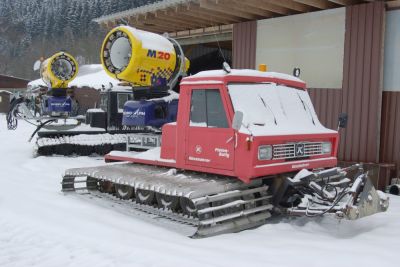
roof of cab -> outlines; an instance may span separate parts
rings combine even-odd
[[[203,71],[191,76],[186,77],[182,80],[182,84],[198,83],[201,81],[213,82],[211,81],[238,82],[274,82],[305,89],[306,85],[305,82],[298,78],[291,75],[281,73],[273,72],[264,72],[256,70],[246,69],[233,69],[228,73],[223,70],[217,70]]]

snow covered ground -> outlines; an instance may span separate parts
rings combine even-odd
[[[61,175],[66,168],[103,164],[101,158],[89,157],[66,158],[60,157],[33,157],[33,144],[26,143],[33,128],[21,122],[17,131],[7,131],[4,115],[0,116],[0,266],[173,266],[336,266],[398,266],[398,253],[400,245],[400,197],[391,196],[391,203],[388,212],[365,218],[354,222],[346,221],[338,222],[330,218],[316,220],[302,219],[285,220],[279,223],[275,221],[256,229],[234,234],[227,234],[205,239],[191,239],[155,224],[151,224],[137,217],[116,211],[72,195],[65,195],[60,192],[60,183]]]

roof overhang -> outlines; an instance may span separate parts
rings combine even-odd
[[[93,20],[107,28],[112,28],[124,21],[130,25],[143,30],[159,33],[167,32],[172,33],[180,32],[223,25],[228,25],[241,22],[272,18],[335,8],[351,5],[372,2],[371,0],[274,0],[164,0],[155,3],[101,17]],[[399,0],[387,1],[389,6],[399,6]]]
[[[0,74],[0,88],[10,89],[15,88],[20,88],[18,89],[26,88],[29,81],[25,79],[9,76]]]

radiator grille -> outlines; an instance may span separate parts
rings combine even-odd
[[[307,157],[312,156],[321,155],[323,154],[322,147],[322,142],[305,142],[301,143],[295,143],[279,144],[273,145],[273,159],[291,159]],[[297,153],[295,149],[299,147],[303,147],[304,153]]]

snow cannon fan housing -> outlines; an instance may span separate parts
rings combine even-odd
[[[127,26],[118,26],[108,33],[103,43],[101,51],[101,61],[104,68],[108,75],[122,81],[128,82],[135,86],[150,86],[154,87],[161,86],[166,86],[176,72],[179,66],[179,59],[173,43],[165,37],[157,34],[140,30]],[[185,71],[189,68],[189,60],[185,57]]]
[[[78,72],[78,64],[76,60],[70,54],[63,52],[58,52],[49,58],[43,61],[41,65],[40,72],[42,79],[48,87],[54,89],[63,88],[67,88],[69,83],[75,78]]]
[[[73,104],[71,98],[68,96],[69,92],[68,84],[77,76],[78,70],[78,63],[72,56],[64,52],[59,52],[42,62],[40,72],[42,79],[49,88],[48,95],[44,96],[41,104],[43,113],[54,117],[67,116],[71,113]]]

